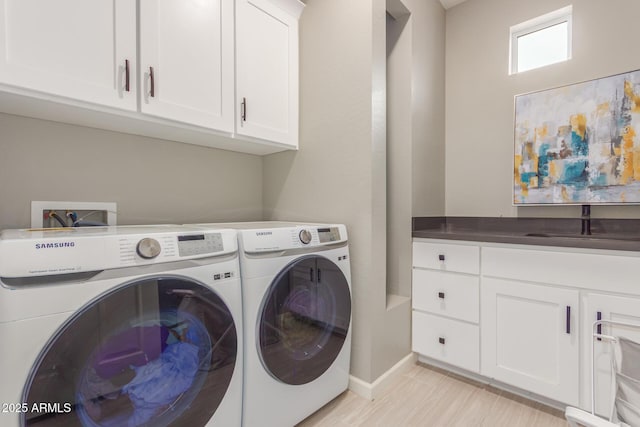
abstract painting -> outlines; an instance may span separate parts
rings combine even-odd
[[[548,90],[516,96],[515,105],[514,205],[536,204],[609,204],[640,203],[640,70]]]

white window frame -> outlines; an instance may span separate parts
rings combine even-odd
[[[532,33],[563,23],[567,23],[567,60],[571,59],[572,55],[572,4],[563,8],[557,10],[510,27],[510,51],[509,74],[516,74],[522,72],[517,70],[518,63],[518,38],[525,35]]]

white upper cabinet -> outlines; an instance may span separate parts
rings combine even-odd
[[[294,147],[298,146],[298,18],[304,5],[296,0],[236,0],[236,106],[238,110],[236,125],[237,134],[285,144]]]
[[[0,0],[0,83],[10,90],[25,89],[106,106],[132,110],[136,110],[136,0],[103,0],[97,1],[75,0]]]
[[[234,126],[234,76],[233,49],[234,27],[233,0],[140,0],[140,59],[141,109],[143,113],[231,133]]]
[[[8,113],[261,155],[298,148],[298,20],[305,4],[297,0],[0,0],[0,112]]]

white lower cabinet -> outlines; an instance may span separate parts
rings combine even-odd
[[[461,320],[477,324],[479,319],[479,281],[478,276],[454,274],[436,271],[417,269],[413,270],[413,309]]]
[[[479,372],[479,330],[477,325],[471,324],[417,311],[413,311],[412,319],[413,323],[412,350],[418,353],[473,372]]]
[[[610,341],[593,339],[593,324],[597,319],[609,320],[640,325],[640,298],[594,293],[587,293],[584,298],[584,321],[582,354],[583,352],[583,373],[582,400],[585,404],[585,409],[591,410],[591,381],[592,371],[591,358],[592,344],[594,344],[594,356],[596,370],[595,381],[595,391],[596,413],[608,417],[611,411],[611,373],[612,347]],[[603,325],[597,332],[607,335],[625,337],[640,343],[640,328],[631,328],[623,326],[613,326]]]
[[[412,303],[412,350],[422,355],[476,373],[480,370],[479,293],[479,247],[474,245],[436,242],[413,242]]]
[[[591,410],[591,351],[594,344],[596,374],[594,378],[596,413],[609,417],[611,409],[611,362],[612,348],[608,342],[593,340],[593,322],[600,318],[640,325],[640,288],[637,277],[640,266],[640,252],[516,245],[436,239],[415,239],[413,245],[413,268],[412,299],[413,317],[412,342],[413,350],[423,356],[479,375],[485,379],[564,404]],[[640,329],[606,325],[602,327],[602,334],[621,336],[640,342]]]
[[[474,246],[445,243],[413,242],[413,267],[442,271],[472,274],[478,275],[480,260],[479,253],[480,249],[478,246]]]
[[[530,284],[510,280],[483,278],[481,286],[482,363],[481,370],[482,374],[506,383],[564,403],[579,405],[579,292],[575,290]]]

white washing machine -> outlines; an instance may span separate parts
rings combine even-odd
[[[47,231],[5,230],[0,235],[0,402],[0,426],[59,426],[237,426],[241,425],[243,357],[241,289],[236,231],[170,226],[145,226],[141,227],[96,227]]]
[[[217,224],[238,230],[244,309],[245,341],[245,369],[243,423],[244,427],[283,427],[295,425],[347,389],[348,385],[351,347],[351,285],[349,251],[346,227],[342,225],[302,225],[278,222]]]

